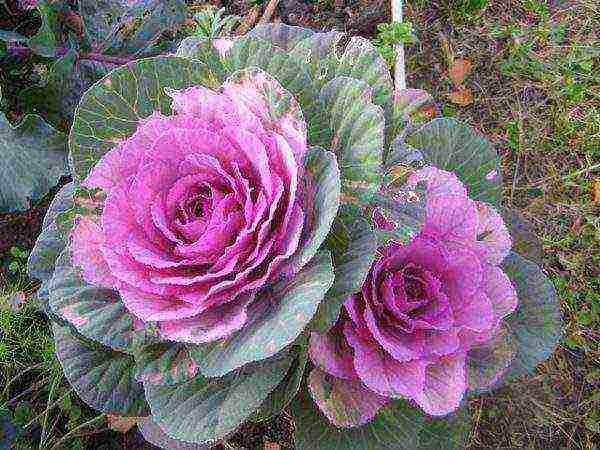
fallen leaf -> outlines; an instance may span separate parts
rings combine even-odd
[[[107,415],[107,420],[109,427],[113,430],[118,432],[125,433],[131,429],[137,422],[138,418],[134,417],[125,417],[119,416]]]
[[[8,305],[12,311],[16,311],[20,309],[25,303],[27,298],[24,292],[18,292],[14,294],[8,299]]]
[[[469,59],[465,58],[455,58],[450,66],[449,73],[450,77],[455,86],[457,87],[461,86],[472,71],[472,63]]]
[[[474,99],[472,91],[468,88],[461,88],[453,92],[448,95],[452,103],[463,106],[467,106],[473,103]]]
[[[592,186],[593,194],[593,203],[596,204],[600,204],[600,179],[595,179],[593,183],[593,188]]]

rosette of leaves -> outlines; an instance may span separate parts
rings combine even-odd
[[[391,348],[402,349],[403,340],[394,343],[392,335],[380,335],[391,347],[363,346],[370,334],[362,330],[360,340],[345,327],[341,333],[333,328],[329,334],[315,333],[311,339],[310,356],[315,365],[307,381],[307,389],[291,404],[296,423],[296,448],[304,450],[347,449],[402,449],[465,448],[471,424],[465,398],[496,389],[504,383],[532,373],[537,365],[549,358],[562,337],[561,314],[554,286],[539,266],[541,250],[531,226],[517,212],[502,206],[499,159],[492,145],[472,128],[453,119],[438,118],[430,121],[422,119],[432,111],[430,97],[416,89],[396,93],[395,111],[402,122],[399,132],[386,151],[385,164],[386,177],[379,195],[371,204],[373,209],[384,213],[384,229],[380,234],[380,244],[413,244],[418,226],[406,227],[412,217],[417,225],[420,207],[417,201],[411,209],[402,199],[406,182],[423,167],[442,169],[450,178],[429,184],[428,190],[444,191],[455,174],[471,196],[486,211],[497,211],[494,221],[480,220],[475,246],[482,244],[503,251],[499,266],[512,285],[513,306],[492,338],[468,349],[460,375],[447,371],[433,375],[430,402],[443,404],[456,393],[456,382],[466,386],[466,393],[461,406],[452,413],[431,412],[435,417],[421,413],[422,401],[406,401],[408,394],[394,395],[403,386],[411,386],[413,374],[392,358],[386,359],[382,353]],[[354,303],[347,303],[348,309],[344,320],[358,327],[360,322],[353,314],[360,314],[361,309]],[[449,200],[447,215],[459,225],[465,219]],[[493,229],[503,229],[501,240]],[[373,290],[373,297],[381,295]]]
[[[141,59],[111,72],[86,92],[77,110],[69,138],[70,164],[75,182],[59,193],[44,222],[44,229],[30,257],[29,273],[43,282],[40,297],[53,321],[58,355],[66,375],[82,399],[95,408],[110,414],[139,418],[138,426],[149,441],[166,449],[206,449],[224,440],[245,422],[269,419],[288,406],[297,423],[296,444],[299,449],[366,449],[433,448],[457,446],[467,427],[464,412],[448,419],[433,421],[402,401],[387,405],[370,424],[352,429],[336,429],[311,402],[303,380],[308,373],[307,340],[311,331],[326,332],[338,319],[344,299],[361,289],[375,256],[378,242],[391,236],[376,234],[365,213],[377,202],[390,205],[386,186],[397,178],[405,162],[420,162],[429,147],[433,165],[434,145],[416,140],[425,129],[418,125],[432,116],[430,97],[419,91],[394,93],[390,74],[378,51],[366,39],[354,38],[342,46],[342,33],[323,33],[282,25],[261,26],[219,50],[205,39],[191,38],[182,43],[176,56]],[[187,93],[228,93],[232,86],[258,87],[262,95],[237,96],[250,104],[252,112],[275,123],[283,117],[292,118],[279,132],[305,129],[307,157],[297,162],[303,167],[302,196],[309,201],[306,239],[299,252],[292,256],[293,268],[252,292],[252,299],[269,299],[257,308],[241,309],[247,322],[223,338],[200,343],[222,316],[201,323],[194,333],[179,333],[180,328],[164,327],[164,315],[140,319],[138,306],[157,295],[132,297],[119,286],[97,286],[113,271],[89,270],[102,260],[95,251],[99,217],[106,215],[107,187],[121,181],[122,171],[107,171],[122,154],[116,151],[143,137],[139,130],[160,129],[161,119],[187,107]],[[422,222],[419,205],[391,206],[404,234],[390,238],[407,239],[418,232]],[[352,399],[332,386],[323,386],[334,407],[352,408]],[[441,139],[448,149],[463,148],[464,140],[454,145],[454,134],[450,140]],[[120,270],[120,276],[138,280],[142,272]],[[536,343],[552,348],[538,326]],[[530,352],[529,367],[539,362],[541,353]],[[85,255],[75,252],[83,240],[89,243]],[[109,236],[117,251],[121,232]],[[127,202],[121,203],[122,219],[127,221]],[[132,179],[143,177],[149,187],[154,177],[137,174]],[[94,178],[96,185],[90,186],[90,173],[105,174]],[[538,300],[551,309],[556,307],[546,298]],[[232,320],[217,330],[231,329]],[[148,149],[168,148],[149,143]],[[93,265],[73,264],[84,259]],[[195,114],[203,108],[188,109]]]

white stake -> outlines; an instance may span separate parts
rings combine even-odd
[[[394,79],[395,79],[395,86],[396,90],[402,90],[406,89],[406,78],[405,65],[404,46],[402,42],[395,45],[395,55],[396,55]],[[403,19],[402,0],[391,0],[392,8],[392,22],[402,23]]]

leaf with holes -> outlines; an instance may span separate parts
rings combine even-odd
[[[148,411],[144,396],[143,385],[134,379],[135,364],[132,356],[81,339],[65,328],[53,323],[53,330],[56,346],[56,352],[66,377],[81,399],[93,408],[110,414],[131,417],[139,417],[147,415]]]
[[[351,198],[369,196],[377,190],[381,181],[381,172],[385,125],[383,110],[371,102],[371,90],[366,83],[352,78],[344,77],[338,77],[325,85],[321,91],[320,96],[328,115],[333,135],[329,148],[337,155],[340,168],[343,178],[342,192]]]
[[[27,115],[15,128],[9,123],[4,114],[0,113],[0,151],[2,158],[0,165],[0,212],[11,212],[28,209],[31,202],[37,201],[50,191],[58,182],[60,177],[68,174],[66,161],[67,153],[65,137],[37,116]]]
[[[423,153],[425,162],[440,169],[454,173],[467,187],[470,198],[494,204],[499,204],[501,197],[502,178],[499,169],[499,158],[496,151],[490,142],[471,127],[452,119],[445,118],[441,119],[435,119],[408,136],[406,142]]]

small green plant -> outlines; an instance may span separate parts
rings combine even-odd
[[[395,55],[394,46],[398,44],[406,44],[413,43],[417,41],[414,31],[413,26],[411,22],[403,22],[381,23],[377,26],[378,34],[374,42],[383,57],[391,68],[394,64]]]
[[[460,0],[454,7],[454,11],[459,19],[466,20],[470,19],[478,15],[488,6],[490,0]]]
[[[232,31],[240,22],[240,17],[233,15],[225,15],[225,8],[218,9],[212,8],[207,8],[207,9],[196,14],[195,14],[194,18],[197,23],[196,36],[210,40],[229,35]]]
[[[11,259],[9,263],[8,268],[11,273],[15,275],[25,275],[27,270],[27,259],[30,253],[14,245],[10,250]]]

